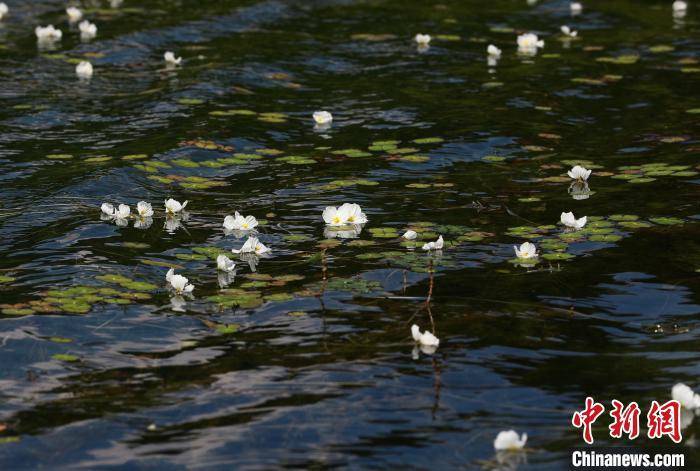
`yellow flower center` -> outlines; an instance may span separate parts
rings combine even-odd
[[[333,223],[337,224],[340,223],[341,220],[340,219],[338,216],[335,216],[333,219]]]

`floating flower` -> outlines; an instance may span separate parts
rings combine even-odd
[[[672,399],[678,401],[681,406],[689,410],[694,410],[700,408],[700,395],[696,394],[691,388],[686,385],[682,383],[677,383],[679,384],[674,385],[671,392]]]
[[[124,204],[120,204],[117,209],[110,203],[103,203],[101,206],[102,215],[101,219],[106,220],[113,220],[119,226],[123,227],[128,225],[128,219],[130,215],[130,207]]]
[[[519,52],[529,55],[536,54],[538,48],[544,48],[544,40],[540,40],[536,34],[532,33],[526,33],[518,36],[517,41]]]
[[[411,230],[407,230],[401,237],[407,240],[412,240],[416,239],[417,235],[417,234],[415,231]]]
[[[420,345],[430,347],[435,347],[435,348],[439,346],[440,341],[433,333],[426,331],[421,333],[419,326],[414,324],[411,328],[411,333],[414,341]]]
[[[577,2],[571,2],[570,5],[570,11],[572,15],[577,15],[581,13],[583,8],[581,3]]]
[[[537,250],[535,245],[531,243],[526,241],[518,247],[519,246],[514,246],[514,250],[517,258],[524,259],[530,259],[537,258],[538,256]]]
[[[263,244],[255,237],[249,237],[240,250],[232,249],[232,253],[237,254],[252,254],[261,255],[270,252],[270,249]]]
[[[112,217],[114,216],[115,210],[114,206],[110,203],[102,203],[101,208],[102,213],[107,216]]]
[[[317,111],[313,113],[313,118],[316,123],[320,125],[326,125],[331,123],[333,119],[332,115],[330,112],[326,111]]]
[[[587,221],[587,217],[585,216],[579,219],[575,219],[573,212],[562,212],[560,217],[561,223],[568,227],[573,229],[578,230],[584,227]]]
[[[420,46],[428,46],[432,38],[429,34],[420,34],[420,33],[415,35],[414,39],[416,43]]]
[[[686,1],[681,0],[677,0],[673,2],[672,6],[672,10],[675,12],[684,12],[686,11],[688,6]]]
[[[151,204],[143,201],[142,201],[137,204],[137,209],[138,217],[134,223],[134,227],[140,229],[146,229],[151,226],[153,221],[152,217],[154,213]]]
[[[522,449],[525,445],[527,440],[527,434],[523,433],[521,437],[513,430],[499,432],[494,442],[494,448],[498,451],[513,451]]]
[[[229,258],[222,254],[217,256],[216,263],[217,261],[217,270],[228,273],[228,272],[232,272],[235,268],[235,263]]]
[[[117,209],[114,213],[114,217],[118,219],[127,219],[130,215],[130,208],[129,206],[124,204],[120,204]]]
[[[170,285],[177,295],[188,294],[192,292],[195,285],[189,284],[189,279],[181,275],[175,274],[173,267],[166,273],[166,280]]]
[[[423,245],[422,249],[427,251],[438,250],[442,250],[444,243],[443,236],[442,238],[441,234],[435,242],[429,242]]]
[[[93,68],[92,64],[88,61],[82,61],[77,64],[76,69],[76,74],[79,78],[88,79],[92,77],[93,73]]]
[[[0,20],[9,12],[9,8],[8,7],[4,2],[0,2]]]
[[[168,51],[164,53],[164,59],[167,64],[175,66],[176,65],[180,65],[182,60],[182,57],[178,57],[176,58],[174,53],[172,51]]]
[[[188,200],[181,204],[179,201],[170,198],[165,201],[165,207],[167,215],[175,215],[182,212],[185,208],[188,202]]]
[[[487,52],[488,56],[495,58],[500,58],[501,54],[502,54],[502,50],[496,46],[492,44],[489,44],[487,48]]]
[[[354,203],[350,204],[346,203],[341,206],[341,210],[347,214],[347,222],[353,224],[365,224],[368,220],[366,216],[362,211],[361,207],[357,204]]]
[[[82,11],[79,8],[73,6],[69,7],[65,10],[68,16],[69,22],[74,23],[79,21],[82,19],[83,15]]]
[[[56,28],[52,25],[49,25],[45,27],[37,26],[35,29],[35,33],[37,38],[39,42],[51,42],[60,40],[62,37],[62,31]]]
[[[246,231],[251,230],[258,226],[258,222],[255,217],[251,215],[245,217],[240,214],[237,210],[233,216],[229,215],[224,218],[223,227],[228,231],[238,230],[242,231]]]
[[[360,206],[356,204],[345,203],[338,208],[330,206],[325,208],[322,215],[323,218],[326,223],[331,226],[342,226],[346,224],[365,224],[368,220]]]
[[[571,38],[575,38],[576,37],[578,33],[577,31],[573,30],[568,26],[567,25],[563,25],[560,29],[562,33],[566,36]]]
[[[81,39],[86,40],[92,39],[96,36],[97,32],[97,27],[94,23],[84,20],[78,24],[81,35]]]
[[[568,189],[568,193],[571,195],[574,200],[582,200],[590,198],[590,189],[588,183],[584,181],[577,181],[572,182]]]
[[[142,201],[137,203],[137,212],[139,216],[139,217],[144,218],[152,217],[154,214],[154,212],[151,204],[147,202]]]
[[[577,165],[567,172],[569,177],[575,180],[583,182],[588,179],[592,171],[578,165]]]

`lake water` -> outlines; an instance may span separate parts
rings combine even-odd
[[[572,447],[584,444],[570,417],[589,395],[609,406],[611,398],[640,403],[644,415],[651,400],[666,401],[675,382],[699,387],[700,305],[700,127],[700,4],[691,3],[687,15],[672,15],[670,1],[586,1],[580,15],[572,16],[568,1],[446,0],[440,3],[399,0],[126,1],[115,9],[106,1],[83,1],[84,16],[98,25],[97,37],[85,42],[67,20],[64,1],[7,1],[11,12],[0,22],[0,462],[6,470],[42,467],[175,469],[366,468],[566,469]],[[247,236],[223,231],[223,217],[236,211],[259,218],[259,240],[272,249],[268,257],[235,257]],[[326,229],[321,211],[346,202],[359,203],[370,221],[354,232]],[[123,226],[100,217],[102,202],[135,204],[141,200],[153,203],[154,220]],[[493,452],[495,434],[511,428],[529,435],[526,452],[504,456]],[[171,266],[195,285],[192,299],[171,299],[164,277]],[[410,326],[434,330],[442,343],[433,355],[414,349]],[[537,32],[546,44],[533,55],[517,53],[517,33]],[[62,41],[38,47],[33,27],[52,23],[63,30]],[[681,449],[689,461],[697,461],[698,422],[684,428]],[[517,263],[512,246],[530,240],[538,246],[540,263]],[[566,172],[577,163],[593,170],[587,189],[573,186]],[[583,231],[565,231],[558,222],[564,210],[589,219]],[[164,199],[188,200],[187,217],[165,219]],[[215,257],[226,252],[238,263],[235,276],[217,275]],[[607,418],[593,427],[597,445],[630,444],[607,436]],[[94,64],[92,80],[77,79],[74,65],[84,59]],[[331,127],[315,126],[311,114],[319,109],[333,112]],[[426,253],[420,247],[442,234],[446,243],[441,253]],[[491,42],[504,51],[496,64],[487,64],[486,48]],[[184,59],[179,66],[167,67],[162,54],[169,49]],[[668,446],[672,442],[641,437],[636,446]],[[429,48],[416,47],[415,33],[432,34]],[[562,24],[579,31],[572,40],[559,32]],[[416,242],[400,239],[408,228],[420,233]]]

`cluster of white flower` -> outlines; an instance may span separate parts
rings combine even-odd
[[[587,181],[592,171],[581,166],[577,165],[567,172],[568,176],[573,180],[572,186],[569,188],[569,192],[574,196],[574,199],[582,199],[588,197],[589,191]],[[579,230],[583,228],[587,221],[587,216],[577,219],[572,212],[562,212],[560,216],[560,223],[565,226],[568,230]],[[522,245],[513,247],[517,258],[522,260],[537,259],[538,255],[536,246],[530,242],[524,242]]]

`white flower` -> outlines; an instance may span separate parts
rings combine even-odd
[[[575,219],[573,212],[562,212],[560,217],[561,223],[568,227],[578,230],[584,227],[587,221],[587,217],[585,216],[579,219]]]
[[[114,217],[115,210],[114,206],[110,203],[102,203],[101,208],[102,213],[108,216],[113,217]]]
[[[560,29],[563,34],[569,37],[574,38],[577,36],[578,32],[574,30],[572,30],[569,26],[565,25],[562,25]]]
[[[120,204],[116,209],[112,204],[108,203],[103,203],[101,206],[101,210],[103,214],[101,219],[106,220],[114,220],[118,226],[124,226],[128,225],[128,219],[130,215],[130,207],[124,204]]]
[[[45,27],[38,26],[35,28],[35,32],[37,39],[41,42],[48,42],[57,41],[62,38],[62,31],[56,28],[52,25],[49,25]]]
[[[332,122],[333,118],[331,113],[327,111],[317,111],[313,113],[313,118],[316,123],[322,125],[326,124],[330,124]]]
[[[407,240],[412,240],[416,239],[417,235],[417,234],[415,231],[411,230],[407,230],[403,235],[402,237]]]
[[[359,205],[352,203],[345,203],[337,208],[332,206],[326,207],[323,212],[322,216],[326,224],[332,226],[341,226],[347,224],[363,224],[369,221]]]
[[[94,38],[97,33],[97,26],[93,23],[88,22],[90,21],[85,20],[79,23],[79,28],[81,35],[81,39],[85,40]]]
[[[237,254],[253,253],[257,255],[261,255],[266,253],[271,250],[259,241],[258,238],[253,237],[249,237],[240,250],[232,249],[232,253]]]
[[[234,270],[236,265],[231,259],[224,255],[218,255],[216,260],[217,264],[217,270],[224,272],[230,272]]]
[[[532,33],[526,33],[518,36],[517,39],[518,48],[521,53],[530,54],[535,54],[538,48],[544,48],[544,40],[540,40],[536,34]]]
[[[124,204],[120,204],[117,209],[114,213],[114,217],[118,219],[127,219],[130,215],[130,208],[129,206]]]
[[[178,65],[182,62],[182,57],[178,57],[176,58],[174,53],[171,51],[167,51],[164,55],[164,61],[170,65]]]
[[[341,226],[347,223],[347,214],[341,213],[342,206],[339,208],[329,206],[325,208],[322,214],[322,218],[327,225],[334,226]]]
[[[82,61],[76,65],[76,75],[80,78],[86,79],[92,77],[93,73],[93,68],[92,64],[88,61]]]
[[[189,201],[185,201],[182,205],[179,201],[170,198],[165,201],[165,205],[166,213],[170,215],[174,215],[183,211]]]
[[[700,395],[696,394],[691,388],[686,385],[682,383],[677,383],[679,384],[674,385],[671,392],[672,399],[678,401],[682,407],[687,409],[692,410],[700,408]]]
[[[181,275],[175,274],[173,267],[166,273],[166,280],[170,285],[173,290],[179,295],[184,294],[188,294],[192,292],[195,287],[187,281],[190,281],[185,277]]]
[[[415,42],[422,46],[427,46],[430,42],[432,37],[428,34],[422,34],[418,33],[420,34],[416,34],[414,38]]]
[[[434,242],[429,242],[423,245],[422,249],[427,251],[436,250],[440,250],[442,249],[444,245],[444,241],[442,236],[440,235],[438,239]]]
[[[9,12],[9,8],[8,7],[4,2],[0,2],[0,20]]]
[[[525,242],[519,247],[514,245],[514,250],[517,258],[528,259],[537,258],[538,255],[537,250],[535,245],[529,242]]]
[[[255,217],[250,215],[245,217],[236,211],[233,217],[229,215],[225,217],[223,226],[227,231],[238,230],[246,231],[251,230],[258,226],[258,223]]]
[[[152,217],[154,213],[151,204],[147,202],[143,201],[137,203],[137,210],[139,217],[144,218],[148,217]]]
[[[346,222],[352,224],[365,224],[368,220],[366,216],[362,211],[361,207],[358,204],[352,203],[353,204],[345,203],[340,208],[341,213],[347,214]]]
[[[411,328],[411,333],[414,340],[418,344],[430,347],[438,347],[440,342],[438,338],[432,333],[427,331],[421,333],[419,326],[414,324]]]
[[[583,182],[585,182],[589,177],[592,171],[578,165],[577,165],[567,172],[567,173],[570,178]]]
[[[487,48],[487,55],[495,58],[499,58],[502,54],[502,50],[494,45],[493,44],[489,44]]]
[[[678,12],[685,12],[687,9],[687,4],[685,1],[681,0],[677,0],[673,2],[672,7],[673,11]]]
[[[122,5],[123,1],[124,0],[110,0],[110,4],[111,8],[118,8]]]
[[[83,15],[82,11],[78,8],[73,6],[66,8],[66,13],[68,16],[69,22],[74,23],[79,21],[82,19]]]
[[[582,13],[581,12],[583,8],[581,3],[577,2],[571,2],[570,5],[570,10],[573,15],[578,15],[576,14]]]
[[[500,431],[499,433],[494,441],[494,448],[498,451],[510,450],[510,451],[522,449],[525,445],[527,440],[527,435],[525,432],[520,437],[514,430]]]

